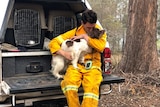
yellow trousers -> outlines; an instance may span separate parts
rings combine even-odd
[[[81,69],[75,69],[71,64],[68,68],[64,77],[64,80],[62,80],[61,85],[62,90],[64,94],[66,97],[68,104],[69,107],[98,107],[99,95],[99,87],[101,82],[103,78],[102,79],[102,74],[100,70],[95,68],[91,68],[90,70],[86,70],[83,66],[77,66]],[[78,94],[78,89],[81,85],[81,83],[84,91],[83,100],[81,104],[80,105]]]

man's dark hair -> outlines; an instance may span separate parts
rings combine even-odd
[[[97,19],[97,14],[92,10],[87,10],[83,12],[82,16],[82,20],[85,25],[87,22],[92,23],[90,24],[96,23]]]

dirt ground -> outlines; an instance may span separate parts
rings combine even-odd
[[[113,90],[110,94],[106,95],[102,95],[100,98],[99,105],[99,107],[160,107],[160,69],[155,71],[146,73],[147,74],[136,74],[120,72],[118,73],[112,73],[123,77],[125,78],[125,82],[120,84],[114,84],[113,86]],[[104,91],[108,88],[103,88],[102,91]],[[120,90],[119,88],[120,85]]]

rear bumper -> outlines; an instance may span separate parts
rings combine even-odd
[[[32,106],[32,103],[38,101],[48,100],[65,98],[61,90],[60,84],[61,80],[57,80],[51,73],[45,73],[42,75],[32,75],[17,77],[4,78],[3,82],[2,83],[2,90],[3,90],[5,95],[7,95],[11,97],[11,103],[14,107],[16,104],[20,104],[22,103],[29,106]],[[115,83],[121,83],[125,81],[125,79],[124,78],[113,75],[109,75],[105,74],[103,76],[103,81],[101,84],[101,86],[106,85],[110,85],[110,89],[109,92],[101,93],[104,94],[109,93],[112,91],[111,87],[112,89],[111,85]],[[83,94],[82,86],[79,91],[79,96],[82,96]]]

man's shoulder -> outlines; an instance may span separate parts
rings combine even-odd
[[[102,30],[102,27],[97,24],[96,23],[95,28],[101,29],[99,30]]]

